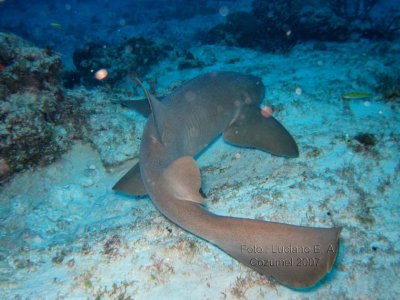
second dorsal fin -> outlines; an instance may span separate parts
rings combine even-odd
[[[135,77],[134,79],[141,87],[142,88],[149,103],[154,121],[159,141],[163,144],[163,137],[162,132],[164,115],[166,114],[166,109],[165,105],[160,102],[157,98],[150,93],[139,79]]]

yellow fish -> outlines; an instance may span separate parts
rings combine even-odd
[[[63,30],[63,26],[59,23],[55,22],[51,22],[49,25],[51,28],[59,30]]]
[[[372,95],[371,93],[361,92],[350,92],[345,94],[341,97],[344,99],[362,99],[371,97]]]

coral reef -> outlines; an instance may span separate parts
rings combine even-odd
[[[397,32],[400,31],[400,15],[394,15],[387,18],[383,18],[372,24],[368,27],[362,30],[361,36],[365,38],[376,40],[386,40],[390,41],[395,39]]]
[[[359,19],[370,19],[370,15],[371,11],[376,5],[380,0],[329,0],[328,3],[330,8],[336,15],[345,17],[350,20]]]
[[[0,116],[2,120],[0,127],[0,137],[3,142],[0,151],[0,155],[8,164],[11,172],[19,171],[27,166],[39,163],[47,163],[51,162],[61,154],[68,147],[68,133],[57,120],[57,106],[59,101],[55,95],[48,91],[28,92],[13,93],[4,100],[1,104],[0,109]]]
[[[282,51],[286,51],[291,49],[295,45],[296,41],[291,35],[287,33],[289,26],[280,22],[274,24],[270,27],[261,19],[257,17],[254,13],[244,12],[237,12],[229,15],[228,14],[226,23],[219,24],[212,28],[203,39],[203,43],[208,44],[213,44],[218,43],[233,46],[256,49],[269,52]]]
[[[378,86],[377,91],[381,93],[386,101],[391,102],[400,102],[400,72],[396,72],[398,73],[390,74],[386,73],[384,74],[380,74],[377,76]]]
[[[329,8],[323,6],[316,8],[312,6],[304,6],[298,14],[298,23],[296,27],[296,32],[300,40],[331,41],[344,41],[350,38],[351,34],[351,28],[346,19],[333,13]]]
[[[50,49],[39,49],[15,35],[0,33],[0,64],[4,67],[0,73],[0,137],[1,141],[0,152],[0,159],[2,163],[3,175],[9,175],[28,166],[43,163],[48,163],[52,161],[68,148],[68,128],[63,127],[59,112],[63,104],[63,97],[59,82],[61,67],[60,57]]]
[[[13,34],[0,33],[0,63],[3,67],[0,73],[0,98],[3,99],[9,95],[18,92],[22,89],[41,90],[46,90],[56,94],[60,89],[58,85],[61,67],[61,60],[59,55],[55,53],[51,48],[39,49],[28,42]]]
[[[341,0],[333,0],[326,3],[311,0],[303,1],[286,0],[282,1],[253,0],[251,12],[238,12],[228,15],[225,23],[219,24],[210,29],[203,39],[203,43],[210,44],[222,44],[254,49],[269,52],[284,52],[289,50],[299,41],[344,41],[358,37],[387,40],[393,40],[400,28],[400,14],[395,12],[390,15],[379,18],[373,17],[371,12],[378,0],[357,0],[353,1]]]
[[[334,13],[334,14],[347,20],[348,24],[352,26],[354,32],[358,33],[361,37],[376,40],[393,40],[400,29],[400,10],[396,7],[391,8],[388,12],[378,18],[372,14],[373,9],[375,8],[380,1],[378,0],[330,0],[328,3],[330,8]]]
[[[0,73],[0,140],[0,179],[6,178],[14,173],[35,165],[42,165],[52,162],[68,149],[74,139],[81,139],[92,144],[98,151],[105,165],[110,166],[121,162],[136,155],[138,150],[135,129],[136,125],[130,112],[121,114],[120,118],[115,118],[116,110],[123,109],[109,101],[112,97],[104,91],[88,91],[83,88],[63,91],[61,85],[61,79],[62,69],[59,55],[48,49],[40,49],[14,35],[0,34],[0,64],[5,67]],[[76,74],[72,74],[66,84],[72,88],[76,83]],[[119,145],[117,152],[110,145]]]
[[[114,48],[106,43],[89,43],[84,48],[75,50],[73,57],[73,61],[76,68],[82,76],[83,83],[88,86],[99,85],[101,82],[94,77],[96,71],[103,68],[108,70],[108,76],[105,81],[109,84],[113,85],[127,76],[132,75],[143,77],[149,71],[150,67],[157,63],[169,53],[173,48],[163,43],[158,43],[142,38],[131,38],[116,46]]]
[[[337,16],[325,5],[317,6],[313,6],[311,1],[305,1],[301,2],[288,0],[276,2],[261,0],[254,0],[252,4],[253,7],[251,12],[239,12],[228,15],[226,23],[219,24],[212,28],[204,39],[204,43],[221,43],[229,45],[255,49],[269,52],[286,51],[290,50],[299,40],[327,40],[331,41],[344,40],[350,36],[350,32],[348,28],[348,23],[344,18]]]
[[[374,40],[387,40],[391,41],[395,39],[396,35],[400,30],[400,15],[394,15],[387,18],[383,18],[375,22],[368,27],[361,30],[361,36],[364,38],[368,38]]]

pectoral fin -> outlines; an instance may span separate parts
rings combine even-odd
[[[168,187],[171,193],[175,197],[180,200],[190,201],[195,202],[200,204],[204,204],[204,200],[199,191],[201,186],[201,181],[200,172],[197,166],[195,161],[192,157],[188,156],[184,156],[176,160],[169,165],[163,172],[163,176]]]
[[[114,185],[112,189],[116,191],[135,196],[143,196],[147,194],[141,176],[140,170],[139,163],[138,163],[133,167]]]
[[[296,157],[299,155],[298,148],[295,141],[288,131],[274,118],[271,116],[266,118],[262,116],[258,107],[254,106],[249,107],[244,109],[234,122],[227,128],[223,134],[224,140],[234,145],[255,148],[265,151],[277,156]]]

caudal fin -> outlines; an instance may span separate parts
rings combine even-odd
[[[296,226],[284,224],[245,219],[223,218],[220,240],[212,240],[215,244],[227,253],[242,263],[262,274],[292,288],[306,288],[314,285],[331,270],[337,256],[339,245],[338,241],[341,228],[317,228]]]

